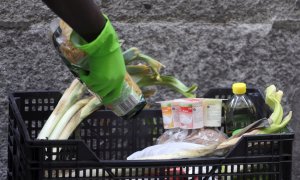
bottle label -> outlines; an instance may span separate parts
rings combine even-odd
[[[133,109],[139,104],[141,97],[134,93],[130,93],[128,97],[121,100],[108,106],[117,116],[123,116],[125,115]]]

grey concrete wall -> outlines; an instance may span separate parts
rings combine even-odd
[[[300,79],[300,2],[296,0],[246,0],[242,1],[234,0],[156,0],[105,0],[97,2],[111,19],[124,43],[124,49],[134,46],[138,47],[145,53],[160,60],[168,67],[163,71],[168,74],[172,74],[188,84],[195,82],[200,86],[197,94],[201,95],[210,88],[228,86],[235,81],[243,81],[263,89],[269,85],[274,84],[284,91],[285,112],[293,109],[294,115],[292,126],[296,131],[296,137],[294,145],[293,174],[294,179],[300,179]],[[0,122],[0,179],[5,179],[6,175],[7,152],[7,126],[8,114],[7,93],[17,91],[44,90],[64,90],[73,78],[55,52],[49,40],[48,28],[51,20],[56,17],[51,11],[38,0],[1,0],[0,5]],[[160,89],[160,93],[149,101],[160,99],[177,97],[166,89]]]

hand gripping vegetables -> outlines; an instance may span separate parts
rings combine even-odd
[[[129,118],[137,114],[146,104],[144,97],[139,87],[137,86],[128,73],[126,73],[126,68],[119,41],[116,33],[108,18],[105,15],[106,21],[105,26],[98,37],[91,42],[87,42],[67,25],[67,24],[62,21],[58,24],[52,23],[53,42],[64,63],[67,65],[71,72],[83,82],[95,96],[97,96],[106,107],[114,112],[116,115],[125,119]]]
[[[66,90],[61,100],[41,131],[37,139],[67,139],[81,121],[91,113],[99,108],[103,105],[103,101],[99,100],[98,101],[91,97],[84,97],[84,100],[81,100],[83,93],[88,90],[78,80],[74,80],[71,87]],[[194,84],[189,88],[176,78],[172,76],[161,75],[160,72],[164,65],[151,57],[143,54],[138,48],[133,47],[124,52],[123,53],[123,58],[126,68],[125,81],[127,78],[127,82],[135,82],[130,84],[135,90],[141,91],[140,93],[147,97],[154,95],[157,90],[151,86],[164,86],[181,94],[187,97],[195,97],[194,93],[198,86]],[[72,66],[73,73],[79,73],[80,71],[76,65],[86,54],[86,53],[73,46],[73,45],[70,41],[72,30],[68,25],[61,21],[60,24],[63,36],[56,36],[61,38],[54,42],[60,42],[61,44],[57,46],[60,50],[60,54],[72,61],[66,62],[68,66]],[[137,64],[133,63],[137,61],[145,63],[143,64],[139,63]],[[145,86],[148,89],[143,89]],[[142,91],[138,90],[142,88]]]
[[[117,100],[121,95],[126,70],[124,60],[116,32],[115,31],[108,18],[107,18],[106,24],[100,35],[93,41],[88,43],[77,34],[74,30],[71,35],[71,40],[74,45],[79,49],[86,53],[88,57],[89,69],[88,68],[89,74],[82,70],[79,74],[82,81],[94,92],[102,98],[103,104],[109,104]]]

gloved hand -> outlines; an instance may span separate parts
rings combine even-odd
[[[78,48],[85,52],[89,57],[88,61],[90,70],[89,75],[82,71],[80,74],[80,78],[89,88],[91,90],[102,98],[102,102],[105,104],[109,104],[115,100],[119,97],[123,86],[126,69],[125,64],[120,46],[117,35],[113,27],[106,16],[107,21],[105,26],[100,35],[93,41],[88,43],[82,39],[79,35],[74,32],[72,33],[71,38],[72,43]]]

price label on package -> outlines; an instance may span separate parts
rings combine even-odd
[[[167,129],[177,128],[186,129],[199,129],[205,127],[221,127],[222,104],[222,100],[220,99],[193,98],[187,98],[185,99],[178,99],[170,101],[161,101],[161,106],[163,118],[164,128]]]
[[[194,121],[193,122],[193,129],[203,128],[204,127],[203,114],[204,116],[203,111],[203,107],[202,103],[195,103],[194,105],[193,103],[193,108],[192,117]]]
[[[203,103],[205,106],[205,111],[204,126],[207,127],[221,127],[222,109],[222,99],[203,99]]]
[[[180,121],[180,128],[185,129],[196,129],[203,128],[204,123],[203,120],[203,107],[201,99],[195,99],[187,99],[183,102],[179,103],[180,109],[179,115]]]
[[[172,112],[172,106],[170,102],[161,102],[161,106],[163,119],[164,129],[170,129],[174,128],[174,124]]]

